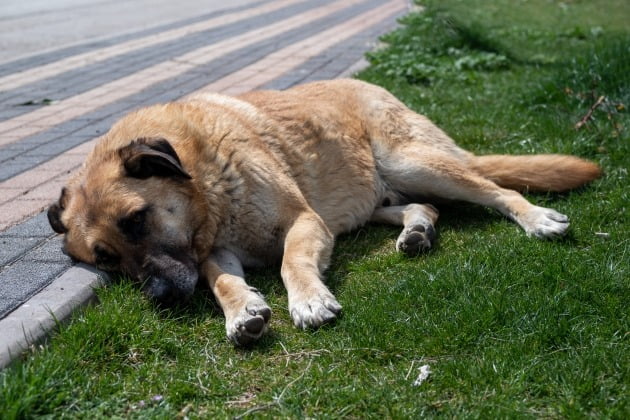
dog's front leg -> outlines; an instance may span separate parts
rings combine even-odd
[[[205,276],[211,289],[220,305],[226,318],[226,330],[228,338],[237,345],[245,345],[257,340],[262,336],[267,329],[271,314],[271,310],[258,290],[245,282],[243,268],[237,257],[229,251],[224,249],[215,249],[206,262],[202,266],[202,272]]]
[[[284,284],[288,292],[289,310],[295,325],[303,329],[311,327],[318,327],[335,319],[341,312],[341,306],[321,280],[322,273],[327,267],[334,242],[333,236],[319,216],[311,211],[305,211],[298,216],[287,232],[285,239],[281,273]]]

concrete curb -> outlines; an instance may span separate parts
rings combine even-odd
[[[78,264],[68,270],[41,291],[0,321],[0,330],[3,334],[0,338],[0,369],[4,368],[31,346],[45,339],[53,328],[60,322],[67,320],[75,309],[82,307],[95,300],[94,289],[105,284],[108,275],[84,264]]]

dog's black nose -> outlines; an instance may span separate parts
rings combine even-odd
[[[147,281],[143,289],[146,295],[160,305],[171,306],[177,303],[181,299],[183,298],[173,286],[169,280],[159,277],[150,277]]]

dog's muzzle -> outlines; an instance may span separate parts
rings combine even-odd
[[[150,274],[144,283],[143,290],[146,295],[160,304],[165,305],[172,305],[189,299],[192,295],[195,289],[199,275],[194,261],[188,257],[175,257],[168,253],[164,253],[156,256],[148,256],[145,266]]]

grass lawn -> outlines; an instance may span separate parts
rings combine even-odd
[[[412,260],[393,251],[398,229],[371,225],[339,239],[327,279],[345,311],[337,324],[314,331],[300,332],[292,327],[278,268],[251,273],[248,280],[264,292],[274,312],[271,332],[253,349],[234,349],[225,338],[223,318],[208,292],[201,289],[187,308],[159,311],[124,280],[98,292],[101,304],[82,311],[59,330],[45,347],[34,350],[25,360],[0,373],[0,418],[41,416],[60,417],[302,417],[401,418],[427,416],[468,417],[565,417],[628,418],[630,414],[630,222],[628,217],[630,152],[630,3],[625,0],[493,0],[425,0],[426,12],[405,17],[403,27],[383,39],[390,46],[370,55],[372,66],[358,76],[386,87],[413,108],[434,120],[463,146],[478,153],[572,153],[601,163],[606,176],[586,188],[562,195],[531,195],[530,200],[569,215],[573,226],[568,238],[553,242],[528,238],[518,227],[493,211],[463,203],[441,207],[439,243],[431,252]],[[428,364],[433,372],[424,384],[413,386],[420,366]],[[574,128],[592,109],[592,117],[578,129]]]

